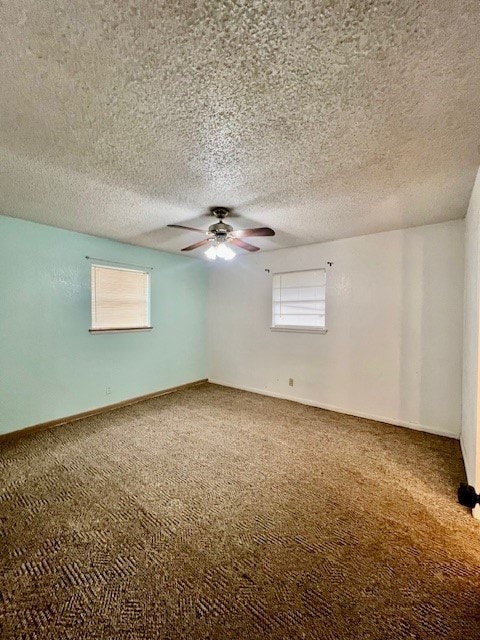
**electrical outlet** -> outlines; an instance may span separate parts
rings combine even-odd
[[[112,391],[110,386],[107,386],[106,385],[105,390],[106,395],[111,395],[111,393]]]
[[[289,378],[289,386],[293,387],[294,386],[294,382],[293,378]]]

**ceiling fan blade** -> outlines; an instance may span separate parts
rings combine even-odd
[[[206,240],[203,240],[188,246],[182,249],[181,251],[190,251],[195,249],[199,247],[209,243],[211,241],[208,239],[204,239]]]
[[[168,224],[167,227],[180,229],[198,232],[199,233],[206,234],[207,232],[203,230],[198,229],[186,226],[174,224]]]
[[[234,230],[232,233],[233,237],[240,238],[244,237],[263,236],[274,236],[276,232],[272,229],[267,227],[263,227],[261,228],[257,228],[238,230]]]
[[[253,245],[236,238],[230,238],[229,242],[237,246],[250,252],[254,252],[259,250],[259,247],[257,247]]]

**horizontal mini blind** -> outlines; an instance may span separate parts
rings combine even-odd
[[[91,265],[91,286],[92,298],[91,302],[92,322],[92,329],[97,330],[132,329],[145,328],[149,326],[149,273],[143,271],[103,266]]]
[[[273,274],[272,319],[273,327],[308,328],[321,329],[325,327],[326,269],[320,269]]]

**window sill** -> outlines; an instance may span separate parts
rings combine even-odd
[[[151,331],[154,327],[134,327],[130,328],[123,328],[101,329],[90,329],[88,333],[95,335],[102,334],[119,333],[123,333],[144,332]]]
[[[325,328],[320,328],[298,327],[270,327],[270,330],[276,332],[283,332],[304,333],[308,333],[325,334],[329,331]]]

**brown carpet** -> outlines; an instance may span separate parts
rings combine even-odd
[[[466,639],[480,638],[480,527],[456,501],[455,491],[464,474],[457,441],[207,384],[4,444],[0,449],[1,495],[1,588],[0,613],[1,639],[84,639],[139,640],[191,638],[228,639]]]

